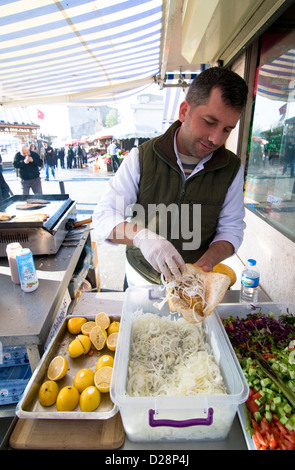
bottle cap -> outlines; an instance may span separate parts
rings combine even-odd
[[[252,259],[248,259],[248,264],[251,266],[255,266],[256,264],[256,260]]]

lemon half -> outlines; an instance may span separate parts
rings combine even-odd
[[[80,397],[79,403],[81,411],[84,412],[89,412],[93,411],[97,409],[101,401],[101,396],[99,390],[94,386],[90,386],[83,390],[83,391]]]
[[[95,325],[96,327],[96,325],[95,321],[87,321],[87,322],[83,324],[81,328],[81,332],[85,335],[89,336],[89,334],[91,330]]]
[[[48,379],[51,380],[56,381],[62,379],[66,374],[68,370],[68,363],[65,357],[61,356],[56,356],[56,357],[52,359],[51,363],[49,365],[47,373]]]
[[[81,394],[82,393],[84,389],[92,385],[94,385],[94,373],[91,369],[87,368],[84,368],[77,372],[77,373],[74,378],[74,385],[78,390]]]
[[[114,360],[112,356],[108,355],[102,355],[98,360],[96,364],[96,371],[106,366],[113,367],[113,364]]]
[[[100,368],[102,369],[97,370],[94,376],[94,383],[97,388],[101,393],[105,393],[109,392],[110,388],[111,379],[112,373],[112,367],[107,366],[105,367]]]
[[[102,350],[105,345],[107,338],[107,334],[105,330],[100,326],[95,326],[95,327],[91,329],[89,336],[90,339],[92,343],[97,350]]]
[[[87,322],[86,318],[77,317],[73,317],[69,319],[67,324],[68,328],[68,331],[72,334],[78,334],[81,332],[81,328],[83,324]]]
[[[118,321],[113,321],[108,328],[107,332],[108,334],[109,335],[113,333],[117,333],[119,332],[120,322]]]
[[[79,393],[78,389],[74,386],[64,386],[60,391],[57,397],[56,403],[56,407],[58,411],[71,411],[75,409],[79,403],[80,394]]]
[[[95,320],[96,324],[106,330],[109,327],[110,323],[110,319],[108,315],[104,312],[101,312],[97,314]]]
[[[75,358],[80,356],[89,352],[91,347],[91,342],[88,336],[84,335],[79,335],[69,344],[68,349],[71,358]]]
[[[39,390],[39,400],[42,406],[52,406],[56,401],[59,392],[59,388],[56,382],[51,380],[48,380],[42,384]]]
[[[107,339],[106,343],[109,350],[114,351],[116,350],[118,337],[118,333],[111,333],[107,338]]]

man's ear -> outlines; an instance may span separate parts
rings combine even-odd
[[[179,110],[179,120],[182,122],[184,122],[191,108],[188,102],[188,101],[184,100],[180,105]]]

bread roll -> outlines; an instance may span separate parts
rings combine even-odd
[[[191,264],[186,264],[186,269],[181,282],[175,282],[172,287],[166,286],[167,300],[171,312],[181,314],[189,323],[197,323],[202,321],[212,313],[217,305],[221,302],[230,284],[230,278],[224,274],[212,272],[205,272],[200,268]]]

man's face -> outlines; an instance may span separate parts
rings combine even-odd
[[[177,143],[178,151],[182,154],[199,158],[203,158],[207,156],[212,152],[216,150],[225,143],[230,133],[235,127],[240,117],[241,112],[225,104],[222,99],[220,89],[214,88],[211,93],[207,103],[194,108],[192,108],[186,100],[180,105],[179,118],[182,124],[177,135]]]
[[[22,156],[26,157],[30,155],[30,152],[28,148],[27,147],[23,147],[21,151]]]

